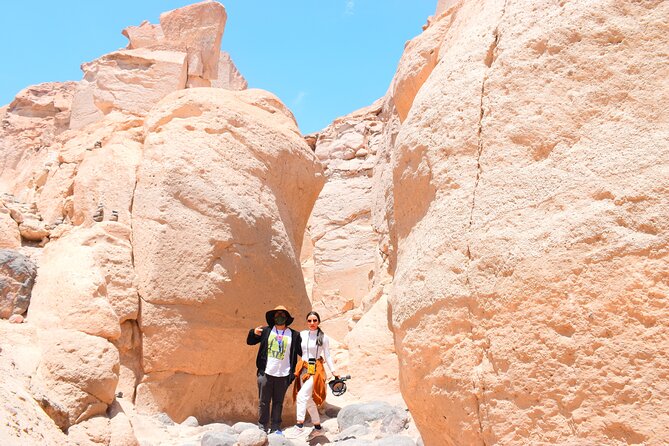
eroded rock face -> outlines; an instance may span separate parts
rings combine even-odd
[[[23,366],[31,348],[21,344],[17,345],[16,332],[21,334],[22,330],[16,330],[17,326],[0,325],[0,341],[0,373],[2,377],[0,381],[0,422],[2,426],[0,430],[0,444],[7,445],[23,445],[42,444],[46,445],[67,444],[67,438],[54,422],[40,407],[27,388],[29,379],[26,375]],[[25,324],[20,328],[28,328]]]
[[[112,111],[143,116],[161,99],[171,92],[185,88],[187,77],[187,53],[182,51],[157,50],[146,48],[117,51],[106,55],[92,62],[82,65],[84,79],[73,99],[72,110],[71,128],[76,129],[101,119]]]
[[[69,127],[71,102],[78,85],[76,82],[53,83],[40,84],[28,87],[21,91],[7,107],[0,108],[0,190],[4,192],[17,193],[27,187],[35,187],[35,183],[39,181],[39,176],[34,174],[34,166],[47,164],[51,160],[49,152],[57,137]]]
[[[135,265],[142,304],[143,364],[146,375],[138,388],[137,403],[140,410],[168,413],[177,422],[193,414],[201,421],[223,416],[248,416],[256,411],[257,389],[253,380],[248,380],[248,370],[254,370],[255,350],[242,342],[249,328],[264,323],[264,312],[281,302],[297,315],[307,313],[309,306],[300,269],[299,253],[304,227],[323,180],[317,160],[301,137],[291,114],[275,96],[259,90],[236,92],[211,88],[183,90],[169,96],[156,107],[147,119],[143,161],[139,171],[133,209],[133,232]]]
[[[39,277],[33,290],[33,298],[29,315],[32,322],[46,330],[58,327],[80,331],[112,341],[118,340],[122,333],[121,325],[126,321],[138,319],[139,301],[134,285],[134,274],[132,264],[132,248],[130,244],[130,228],[120,223],[105,222],[89,227],[76,227],[63,236],[47,245],[40,261]]]
[[[11,216],[10,210],[4,206],[4,204],[0,201],[0,249],[18,249],[21,245],[21,238],[17,223]]]
[[[391,307],[403,392],[427,444],[507,444],[590,442],[601,444],[660,444],[669,435],[666,411],[669,389],[663,370],[667,370],[667,294],[669,227],[667,122],[657,105],[668,101],[666,46],[668,4],[664,3],[604,2],[600,4],[484,1],[462,3],[439,20],[446,21],[434,68],[414,96],[394,146],[394,215],[398,240],[397,263]],[[400,66],[399,77],[414,68]]]
[[[140,25],[126,28],[122,33],[130,40],[127,49],[113,52],[82,66],[84,75],[73,101],[70,128],[78,129],[101,119],[114,111],[143,117],[159,101],[170,93],[184,88],[213,86],[237,90],[246,88],[246,83],[227,53],[221,53],[220,48],[227,15],[222,4],[214,1],[205,1],[163,13],[160,17],[160,26],[144,22]]]
[[[211,87],[220,88],[237,91],[246,89],[248,87],[248,83],[241,73],[239,71],[231,58],[229,53],[221,51],[218,66],[218,71],[217,78],[211,80]]]
[[[323,319],[328,320],[360,305],[363,298],[370,291],[375,267],[378,240],[371,224],[372,192],[372,171],[376,163],[376,154],[384,125],[378,117],[380,105],[376,104],[341,118],[319,133],[315,145],[315,153],[325,168],[326,183],[315,205],[309,221],[309,234],[313,248],[313,280],[312,303]]]
[[[40,363],[32,383],[32,391],[35,398],[54,421],[63,429],[97,415],[104,414],[114,399],[114,391],[118,382],[119,364],[118,352],[112,344],[103,338],[72,330],[53,329],[43,333],[40,342],[43,353]]]
[[[68,230],[60,237],[47,245],[40,259],[39,276],[33,291],[33,297],[28,320],[40,329],[42,353],[37,375],[33,383],[35,397],[59,426],[64,429],[93,416],[105,413],[117,390],[132,399],[135,387],[141,376],[139,337],[137,326],[139,299],[135,289],[129,226],[116,222],[102,222],[90,227],[75,227]]]

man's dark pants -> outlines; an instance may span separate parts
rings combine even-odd
[[[282,411],[284,398],[289,385],[289,376],[283,377],[276,377],[264,374],[261,374],[257,376],[259,395],[259,424],[266,428],[270,420],[270,400],[271,402],[271,429],[276,430],[280,429],[282,418]]]

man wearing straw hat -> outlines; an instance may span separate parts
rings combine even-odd
[[[259,393],[259,416],[258,423],[260,428],[266,431],[269,424],[271,432],[281,434],[282,411],[285,394],[293,379],[298,356],[302,355],[300,332],[288,328],[294,319],[284,306],[278,306],[266,313],[267,326],[260,326],[250,329],[247,338],[247,345],[253,345],[260,344],[256,358],[257,378]],[[271,420],[270,417],[270,403],[271,405]]]

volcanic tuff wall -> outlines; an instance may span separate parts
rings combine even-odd
[[[5,193],[0,211],[0,247],[38,252],[38,275],[27,320],[41,330],[42,361],[35,367],[31,391],[61,428],[106,411],[118,389],[147,413],[165,411],[178,420],[194,413],[203,421],[225,416],[254,416],[254,383],[236,376],[234,367],[253,370],[253,350],[233,345],[277,298],[302,315],[310,305],[299,272],[300,245],[309,210],[326,178],[325,189],[313,208],[305,252],[315,305],[329,320],[323,325],[347,351],[350,373],[370,378],[350,386],[378,396],[399,386],[427,445],[624,444],[661,445],[668,438],[669,358],[668,296],[669,130],[668,2],[656,1],[571,2],[515,0],[443,0],[419,36],[408,43],[386,96],[371,106],[341,118],[308,139],[316,156],[301,138],[290,112],[271,94],[255,90],[239,92],[184,88],[202,86],[243,90],[246,85],[227,55],[218,50],[226,13],[211,1],[170,12],[160,24],[127,28],[129,47],[86,65],[83,82],[31,86],[0,112],[0,185]],[[116,209],[119,221],[93,222],[101,201],[106,219]],[[99,355],[85,367],[76,366],[93,352]],[[232,394],[229,382],[246,382]],[[150,94],[133,87],[151,85]]]
[[[424,33],[408,44],[393,81],[392,94],[401,123],[392,151],[394,212],[397,260],[390,302],[403,394],[427,444],[663,444],[669,436],[666,406],[669,395],[668,259],[669,223],[669,129],[666,108],[669,98],[668,3],[623,1],[579,2],[478,0],[454,3],[432,19]]]

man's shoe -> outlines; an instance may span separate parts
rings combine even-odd
[[[283,431],[279,428],[277,429],[270,429],[269,433],[271,434],[282,435],[283,435]]]

